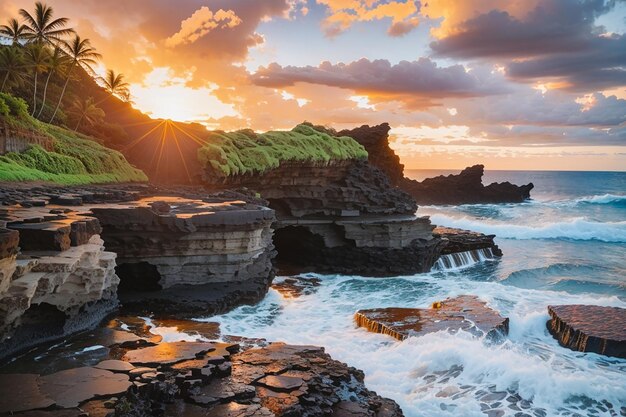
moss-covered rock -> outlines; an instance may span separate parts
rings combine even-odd
[[[121,153],[103,146],[92,139],[60,127],[42,123],[28,115],[26,104],[21,100],[7,94],[0,94],[0,123],[16,131],[35,132],[39,135],[50,137],[53,145],[53,150],[47,150],[35,144],[23,152],[10,152],[0,157],[0,181],[47,181],[68,185],[98,183],[125,182],[135,182],[148,181],[143,172],[131,166]]]
[[[230,176],[260,173],[279,167],[282,162],[311,162],[324,165],[333,161],[366,159],[368,155],[364,147],[349,137],[337,137],[316,129],[312,126],[305,124],[300,124],[290,131],[274,131],[258,134],[251,130],[244,130],[227,133],[220,131],[215,131],[210,133],[205,145],[198,150],[198,157],[202,165],[214,175],[226,177]]]

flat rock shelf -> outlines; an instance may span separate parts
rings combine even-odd
[[[399,340],[403,340],[410,336],[419,336],[429,333],[445,330],[455,332],[461,330],[470,332],[478,336],[486,335],[490,338],[497,339],[503,335],[508,334],[509,319],[501,316],[498,312],[488,307],[486,303],[475,296],[469,295],[463,295],[434,303],[430,309],[416,308],[389,308],[360,310],[355,313],[355,321],[358,326],[364,327],[370,331],[391,336]]]
[[[626,309],[615,307],[608,307],[589,305],[561,305],[557,306],[548,306],[548,311],[551,317],[547,324],[548,329],[561,345],[570,349],[583,352],[592,352],[615,357],[626,358]]]

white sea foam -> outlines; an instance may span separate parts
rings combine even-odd
[[[575,396],[585,396],[598,400],[606,399],[618,408],[626,405],[626,386],[622,383],[626,370],[626,360],[604,358],[594,354],[583,354],[563,348],[548,334],[545,324],[548,319],[546,306],[553,303],[583,303],[626,307],[626,303],[613,296],[572,295],[568,293],[522,289],[496,283],[471,281],[459,274],[437,272],[410,277],[380,280],[351,277],[323,277],[318,292],[295,299],[284,299],[274,290],[259,305],[241,307],[226,315],[208,319],[221,322],[222,334],[233,334],[298,344],[324,345],[333,357],[365,371],[367,386],[382,395],[395,399],[402,407],[406,416],[484,416],[475,394],[494,385],[497,390],[511,389],[532,402],[534,407],[544,408],[548,415],[554,415]],[[408,339],[402,342],[355,327],[352,315],[357,309],[388,306],[409,307],[425,307],[435,300],[460,294],[478,294],[494,308],[510,318],[510,335],[505,343],[497,345],[487,344],[464,333],[453,335],[443,332]],[[455,364],[463,367],[460,375],[447,381],[427,381],[421,376],[448,369]],[[454,390],[466,385],[472,387],[463,398],[456,400],[436,396],[444,389]],[[421,288],[423,296],[416,296],[406,288],[411,285]],[[507,409],[507,415],[515,415],[514,411]]]
[[[488,234],[496,234],[499,238],[522,239],[562,239],[585,240],[596,240],[608,242],[626,242],[626,221],[614,222],[601,222],[591,221],[580,217],[567,220],[529,226],[491,221],[478,220],[467,217],[453,217],[442,214],[432,214],[431,219],[434,224],[457,228],[468,229]]]
[[[601,195],[596,195],[584,197],[572,200],[577,203],[600,204],[610,204],[617,203],[626,202],[626,195],[605,194]]]

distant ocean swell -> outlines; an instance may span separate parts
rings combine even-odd
[[[433,223],[456,228],[467,229],[489,234],[495,234],[500,238],[504,238],[524,240],[533,239],[560,239],[583,240],[594,240],[619,243],[626,242],[626,221],[614,222],[599,222],[588,220],[584,218],[577,218],[529,226],[489,221],[481,221],[466,217],[457,218],[439,214],[434,214],[430,217]]]

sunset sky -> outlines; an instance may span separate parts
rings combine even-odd
[[[341,128],[386,122],[391,123],[393,145],[408,168],[460,168],[480,162],[492,169],[626,170],[626,1],[576,0],[386,0],[47,0],[57,16],[67,16],[81,36],[87,37],[104,57],[100,71],[110,68],[127,75],[136,107],[155,117],[198,122],[225,130],[250,127],[256,130],[288,129],[304,120]],[[34,1],[0,0],[2,19],[17,15],[18,8],[32,9]]]

